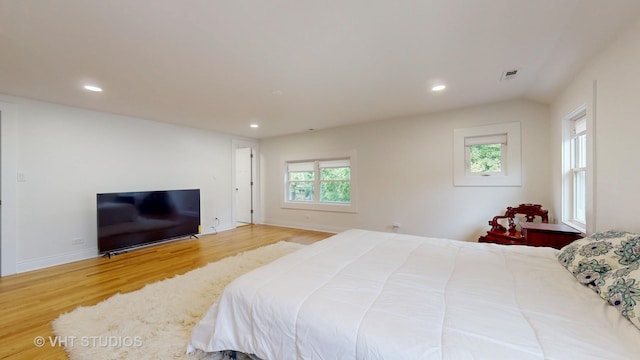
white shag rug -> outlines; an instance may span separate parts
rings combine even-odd
[[[118,294],[91,307],[79,307],[71,312],[60,315],[52,324],[54,333],[58,339],[65,342],[65,348],[71,359],[221,359],[225,356],[221,354],[207,354],[200,352],[190,355],[185,354],[192,328],[206,312],[210,306],[219,296],[226,285],[237,277],[287,254],[304,247],[304,245],[281,241],[281,242],[245,252],[207,265],[184,274],[150,284],[139,290],[130,293]]]

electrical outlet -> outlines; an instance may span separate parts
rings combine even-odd
[[[84,239],[80,238],[76,239],[73,239],[71,242],[72,245],[77,245],[82,244],[84,243]]]

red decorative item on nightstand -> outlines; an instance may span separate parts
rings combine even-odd
[[[492,229],[487,231],[487,235],[479,237],[479,242],[487,242],[510,245],[515,244],[520,244],[525,245],[526,243],[521,231],[516,229],[516,220],[517,215],[523,215],[527,222],[534,222],[537,216],[542,223],[548,223],[548,211],[544,209],[538,204],[521,204],[516,207],[508,207],[504,215],[500,216],[495,216],[492,220],[488,222]],[[507,227],[500,223],[501,219],[507,219]]]
[[[582,237],[581,232],[563,224],[548,224],[548,211],[543,209],[541,205],[533,204],[521,204],[517,207],[508,207],[504,216],[495,216],[489,223],[491,228],[486,235],[479,238],[479,242],[485,242],[509,245],[521,245],[553,247],[559,249],[577,239]],[[520,224],[520,230],[517,230],[515,218],[521,218],[517,215],[524,215],[525,222]],[[499,223],[505,219],[507,220],[508,228]],[[533,223],[537,216],[541,219],[539,223]]]

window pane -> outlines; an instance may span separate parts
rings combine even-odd
[[[483,144],[481,145],[475,145],[469,146],[470,154],[470,171],[474,173],[497,172],[502,172],[502,144]]]
[[[586,223],[586,177],[585,171],[575,171],[574,174],[574,219],[582,223]]]
[[[576,154],[575,159],[575,166],[581,168],[587,167],[586,166],[586,134],[582,134],[582,135],[577,136],[575,143],[576,148],[575,150]]]
[[[306,181],[291,181],[289,184],[288,201],[314,201],[314,183]]]
[[[320,202],[326,202],[350,203],[350,182],[346,181],[323,181],[320,185]]]
[[[340,167],[338,168],[320,168],[321,176],[321,180],[350,180],[350,167]]]

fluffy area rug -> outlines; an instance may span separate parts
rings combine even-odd
[[[207,354],[201,352],[189,355],[185,354],[192,327],[199,321],[227,284],[237,277],[269,262],[303,247],[303,245],[281,241],[281,242],[245,252],[207,265],[184,274],[148,285],[141,289],[130,293],[118,294],[94,306],[77,308],[71,312],[63,314],[53,321],[52,325],[55,335],[66,342],[65,348],[71,359],[227,359],[242,358],[242,355],[230,352]]]

